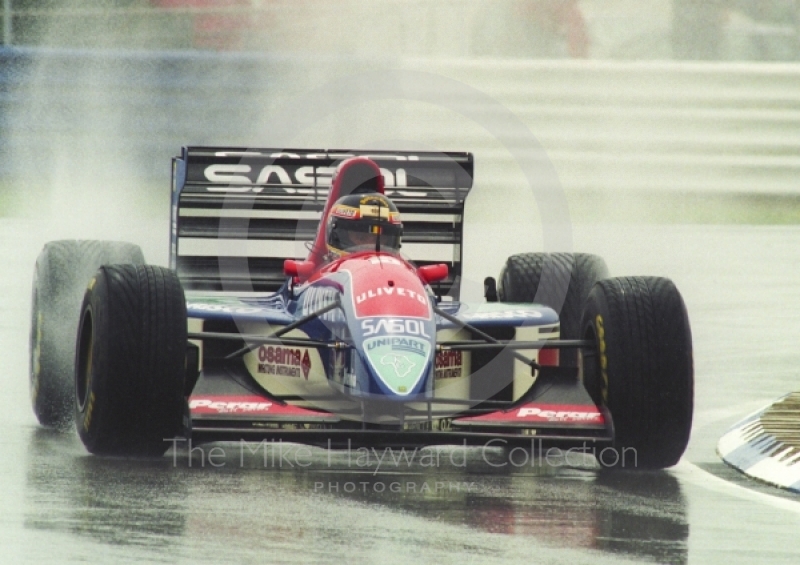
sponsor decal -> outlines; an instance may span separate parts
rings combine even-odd
[[[361,204],[360,207],[360,216],[363,218],[374,218],[389,219],[389,214],[388,203],[385,208],[384,206]]]
[[[406,336],[371,337],[364,341],[364,351],[368,360],[377,374],[390,390],[398,394],[407,394],[411,392],[421,378],[427,365],[431,350],[431,344],[424,340]]]
[[[467,320],[503,320],[524,318],[525,319],[536,319],[544,317],[541,312],[533,310],[515,309],[508,309],[499,311],[484,312],[464,313],[459,316]]]
[[[344,205],[335,205],[331,212],[332,215],[339,217],[355,219],[359,219],[361,216],[361,212],[359,209]]]
[[[263,398],[254,396],[248,397],[196,397],[192,396],[189,402],[189,407],[192,412],[202,414],[248,414],[269,413],[273,403]]]
[[[516,417],[520,419],[551,422],[567,422],[571,423],[578,422],[603,423],[603,415],[593,406],[568,406],[528,405],[517,410]]]
[[[346,272],[350,276],[351,284],[350,294],[356,318],[380,317],[384,316],[389,317],[419,318],[432,321],[430,301],[418,277],[408,265],[399,258],[388,255],[377,255],[346,261],[340,272]]]
[[[257,368],[259,373],[271,375],[294,377],[299,377],[302,375],[307,381],[311,366],[311,362],[308,350],[304,348],[294,348],[279,346],[260,346],[257,353],[259,362]]]
[[[463,351],[444,350],[437,353],[435,359],[435,378],[439,379],[454,378],[461,377],[463,373]]]
[[[292,405],[275,403],[268,399],[257,395],[192,395],[189,400],[189,405],[192,415],[221,415],[247,417],[268,415],[280,418],[289,416],[314,419],[330,417],[327,413],[307,409]]]
[[[391,212],[388,199],[371,195],[360,199],[359,213],[361,218],[366,218],[373,217],[388,220],[392,223],[400,223],[400,217],[398,212]],[[379,202],[379,204],[374,203]]]
[[[202,302],[196,303],[187,303],[187,310],[201,311],[204,312],[214,312],[234,314],[252,314],[266,311],[266,309],[257,307],[239,306],[235,306],[220,304],[213,304]]]
[[[392,351],[404,351],[426,357],[431,345],[427,342],[412,338],[406,337],[385,337],[383,338],[374,338],[365,343],[365,350],[370,351],[378,347],[389,346]]]
[[[422,293],[412,291],[412,290],[394,286],[383,286],[368,290],[359,294],[354,298],[357,305],[376,298],[396,296],[408,298],[414,300],[427,307],[429,303],[426,295]]]
[[[420,336],[431,340],[431,336],[426,332],[426,324],[423,320],[396,318],[368,318],[361,321],[361,327],[364,337],[369,337],[378,334],[402,334],[414,336]]]
[[[393,353],[385,355],[381,359],[381,365],[390,365],[394,370],[397,376],[401,378],[406,377],[414,366],[414,362],[405,355]]]
[[[495,424],[544,424],[602,426],[606,423],[601,412],[593,405],[567,405],[530,403],[512,410],[491,413],[483,415],[458,419],[461,421],[476,422],[489,422]]]
[[[295,168],[289,168],[278,165],[267,165],[256,171],[248,164],[214,164],[207,166],[204,170],[204,176],[209,182],[218,183],[223,183],[228,186],[210,186],[206,188],[210,192],[248,192],[259,193],[263,191],[264,186],[252,186],[270,184],[281,185],[287,193],[303,193],[303,189],[293,188],[298,185],[312,187],[330,187],[332,183],[332,177],[335,171],[335,167],[325,166],[303,166]],[[385,168],[380,168],[381,172],[384,178],[385,186],[402,188],[407,186],[407,172],[403,167],[392,170]]]
[[[335,302],[339,294],[337,290],[328,286],[321,286],[311,285],[303,293],[302,315],[305,316],[317,311]],[[338,310],[334,310],[323,315],[322,320],[333,321],[338,320],[341,315]]]

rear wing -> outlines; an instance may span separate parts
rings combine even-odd
[[[218,148],[214,147],[184,147],[180,156],[173,158],[170,267],[177,271],[185,289],[212,291],[242,291],[274,292],[284,283],[283,262],[287,258],[304,259],[316,234],[327,199],[333,172],[342,160],[357,155],[370,157],[379,165],[385,180],[386,193],[400,210],[404,226],[402,254],[418,265],[448,263],[451,275],[436,286],[437,293],[458,299],[461,270],[464,203],[473,183],[473,155],[468,153],[377,151]]]

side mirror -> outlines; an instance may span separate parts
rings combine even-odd
[[[290,259],[284,260],[284,275],[292,277],[297,277],[302,281],[308,279],[315,270],[315,266],[313,262],[309,261],[301,261]]]
[[[449,269],[447,264],[436,264],[432,265],[428,265],[420,267],[416,270],[418,275],[424,284],[429,284],[443,280],[447,278],[449,274]]]

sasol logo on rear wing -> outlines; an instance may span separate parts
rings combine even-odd
[[[292,192],[291,186],[302,185],[312,187],[330,187],[336,167],[324,166],[303,166],[294,168],[271,164],[264,166],[256,172],[249,164],[212,164],[204,168],[204,176],[207,181],[215,183],[224,183],[229,186],[210,186],[206,188],[210,192],[261,192],[264,187],[254,185],[281,185],[286,187],[287,192]],[[393,171],[382,167],[381,172],[387,187],[408,187],[406,169],[398,168]]]
[[[342,160],[354,156],[368,157],[377,163],[381,170],[387,187],[403,196],[402,189],[409,188],[409,197],[429,197],[426,191],[437,190],[454,193],[450,198],[461,204],[472,186],[474,166],[472,155],[468,153],[446,152],[359,151],[274,149],[247,149],[208,147],[184,147],[181,156],[176,158],[176,191],[232,193],[270,193],[278,189],[286,194],[303,196],[314,190],[317,197],[330,186],[334,170]]]

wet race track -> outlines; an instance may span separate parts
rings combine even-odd
[[[44,242],[34,221],[0,219],[0,350],[2,369],[0,476],[3,480],[0,542],[2,563],[80,562],[261,563],[617,563],[621,561],[669,563],[800,563],[800,501],[776,489],[753,483],[725,466],[714,453],[717,440],[730,424],[787,392],[800,389],[800,269],[800,229],[788,227],[623,226],[603,225],[574,230],[575,250],[603,254],[613,275],[641,274],[671,276],[685,297],[693,327],[696,371],[696,407],[692,443],[679,466],[664,472],[599,472],[587,461],[558,458],[530,460],[521,455],[509,464],[500,452],[480,449],[424,450],[408,460],[367,461],[357,454],[289,446],[208,445],[189,454],[184,448],[157,460],[131,461],[88,456],[74,433],[58,433],[38,428],[28,402],[27,371],[30,279],[36,255]]]

